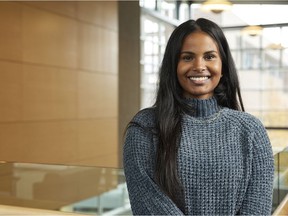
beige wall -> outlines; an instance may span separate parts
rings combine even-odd
[[[118,3],[113,1],[61,2],[36,2],[0,2],[0,156],[0,160],[44,163],[79,164],[113,167],[119,166],[118,121]]]
[[[140,9],[138,1],[118,1],[119,25],[119,90],[118,94],[119,102],[119,142],[120,146],[119,151],[119,162],[120,168],[122,165],[122,147],[125,129],[126,129],[127,125],[134,115],[139,111],[140,107],[140,39]]]

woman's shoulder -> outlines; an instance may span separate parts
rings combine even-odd
[[[143,127],[154,127],[155,123],[155,108],[151,107],[147,108],[145,108],[139,111],[138,112],[132,119],[130,123],[134,123]]]
[[[249,113],[242,111],[226,108],[222,110],[226,118],[232,122],[236,123],[238,126],[249,129],[250,130],[264,129],[264,125],[263,124],[259,118]]]

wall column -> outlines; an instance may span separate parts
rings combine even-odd
[[[124,132],[127,124],[135,114],[139,111],[140,107],[140,10],[139,1],[118,1],[118,8],[119,36],[119,96],[118,95],[119,102],[119,114],[118,112],[119,120],[119,166],[122,167],[122,156],[123,142]]]

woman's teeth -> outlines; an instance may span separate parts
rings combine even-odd
[[[190,80],[199,81],[203,81],[208,79],[208,77],[206,76],[204,77],[189,77]]]

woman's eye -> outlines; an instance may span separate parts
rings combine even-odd
[[[215,55],[208,55],[204,57],[206,58],[204,59],[211,60],[215,58]]]
[[[192,57],[190,56],[184,56],[182,57],[184,61],[191,61],[192,59]]]

